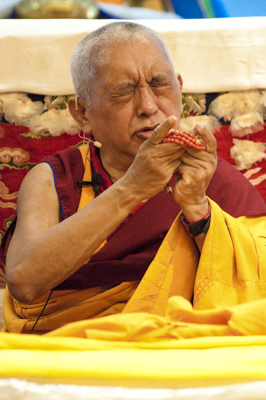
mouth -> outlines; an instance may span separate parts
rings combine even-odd
[[[137,131],[135,133],[136,136],[140,138],[145,140],[149,138],[151,135],[153,131],[159,124],[159,123],[152,126],[146,126],[142,127]]]

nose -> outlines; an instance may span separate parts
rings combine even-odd
[[[157,100],[155,95],[150,87],[145,87],[147,88],[142,88],[138,90],[135,97],[137,114],[139,117],[144,116],[151,116],[156,113],[158,109]]]

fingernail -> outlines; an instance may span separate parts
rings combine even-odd
[[[170,124],[172,124],[176,123],[176,117],[175,116],[171,116],[171,118],[170,116],[168,120]]]
[[[199,122],[196,124],[196,127],[200,130],[204,129],[205,127],[203,123]]]

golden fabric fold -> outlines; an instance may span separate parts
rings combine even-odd
[[[238,219],[232,217],[220,209],[216,203],[211,202],[212,210],[212,217],[210,228],[205,241],[196,277],[194,293],[194,308],[199,309],[206,309],[222,307],[260,299],[266,298],[266,217],[246,218],[242,217]]]
[[[123,342],[140,342],[147,343],[159,340],[167,340],[217,336],[235,336],[266,335],[266,299],[259,300],[227,307],[209,310],[195,310],[189,301],[180,296],[174,296],[169,299],[165,316],[161,316],[142,312],[130,314],[123,313],[96,319],[84,321],[68,324],[61,328],[44,335],[51,337],[56,336],[85,337],[92,339],[104,341]]]
[[[168,298],[172,295],[180,295],[189,300],[192,298],[194,284],[194,291],[193,308],[198,309],[210,309],[233,305],[254,300],[266,298],[266,217],[242,218],[237,219],[222,211],[218,205],[209,199],[211,206],[211,222],[209,230],[206,236],[200,259],[194,241],[186,234],[178,216],[168,233],[154,260],[147,271],[133,296],[125,308],[123,312],[134,312],[145,311],[165,316]],[[152,296],[146,295],[152,292]]]
[[[44,315],[40,319],[34,330],[35,334],[42,334],[58,328],[72,321],[76,321],[100,317],[112,314],[121,313],[127,302],[134,292],[139,282],[125,282],[113,288],[106,288],[102,287],[87,289],[80,291],[54,291],[45,309]],[[5,323],[4,331],[16,333],[29,333],[42,310],[46,299],[40,299],[35,304],[29,305],[20,303],[13,299],[6,288],[3,312]]]
[[[131,340],[141,340],[138,332],[145,333],[146,340],[159,337],[176,338],[216,335],[255,334],[265,334],[266,264],[266,226],[265,217],[235,219],[221,210],[217,204],[210,200],[211,208],[211,223],[200,257],[194,242],[186,233],[180,221],[180,214],[176,219],[164,240],[154,260],[150,265],[141,282],[126,282],[113,288],[97,288],[61,293],[55,292],[49,302],[44,315],[38,323],[38,332],[43,333],[57,329],[49,335],[92,337],[105,337],[109,340],[123,340],[123,332],[127,332]],[[7,290],[4,311],[7,330],[11,332],[28,332],[38,316],[42,304],[27,306],[11,300]],[[244,320],[240,329],[233,315],[240,313],[239,321]],[[262,315],[262,322],[257,318],[253,319],[254,315]],[[179,311],[182,316],[173,320],[172,315],[179,315]],[[190,302],[194,292],[193,309]],[[67,325],[68,321],[77,321]],[[202,309],[205,314],[199,314]],[[237,307],[232,311],[230,307]],[[247,302],[253,302],[250,306]]]
[[[97,386],[152,388],[186,388],[216,386],[244,382],[266,380],[266,343],[265,336],[225,337],[202,337],[186,340],[158,340],[147,342],[139,342],[111,341],[65,337],[8,334],[0,333],[1,360],[0,367],[0,376],[8,379],[15,378],[32,382],[78,384]]]
[[[240,222],[222,211],[215,203],[210,200],[212,212],[210,229],[206,237],[203,249],[197,270],[198,257],[191,255],[195,253],[195,243],[185,232],[180,222],[180,215],[175,221],[147,272],[121,314],[93,320],[74,323],[61,328],[48,335],[76,336],[77,332],[84,337],[103,340],[126,341],[151,341],[157,339],[172,339],[191,338],[201,336],[254,335],[266,335],[266,284],[265,280],[266,256],[264,229],[265,217],[249,219],[247,228],[243,217]],[[192,294],[191,282],[195,276],[194,302],[193,307],[189,300]],[[221,245],[226,251],[221,252]],[[175,277],[179,282],[172,282]],[[259,229],[255,228],[258,221]]]

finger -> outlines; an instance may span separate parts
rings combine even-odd
[[[162,142],[162,141],[169,131],[171,129],[175,126],[177,122],[177,118],[174,116],[169,116],[165,121],[155,128],[152,134],[149,138],[148,141],[154,144],[158,144]]]
[[[209,129],[202,123],[200,122],[196,124],[194,130],[195,134],[201,136],[205,144],[206,150],[206,151],[211,153],[216,152],[216,140],[210,129]]]

